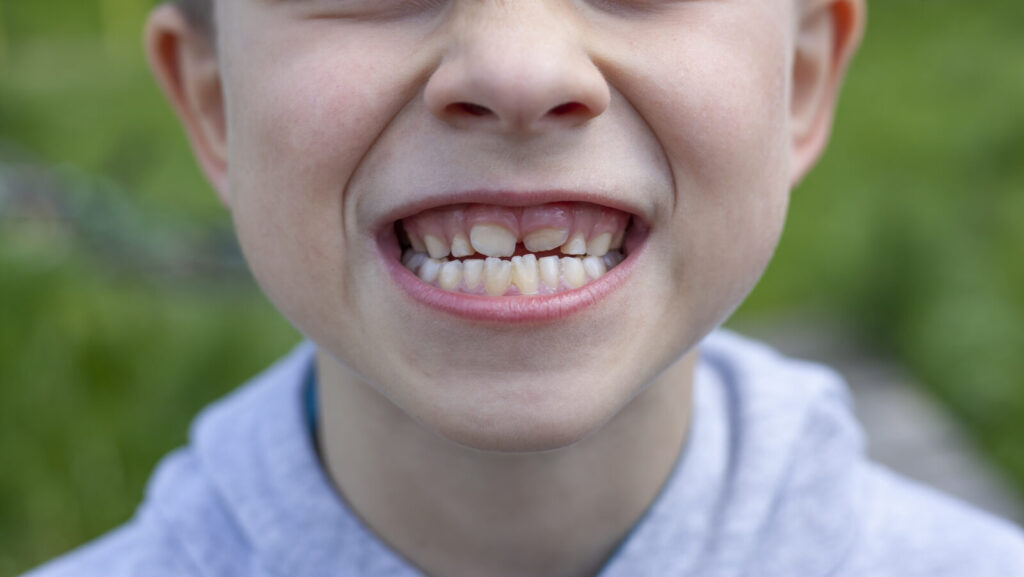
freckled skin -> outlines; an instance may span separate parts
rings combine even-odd
[[[780,236],[791,187],[812,165],[825,146],[839,81],[860,36],[863,0],[452,0],[422,3],[397,0],[216,1],[216,50],[207,50],[169,8],[155,10],[148,36],[151,61],[192,139],[201,165],[233,216],[244,253],[259,283],[277,308],[320,347],[321,437],[327,468],[354,508],[389,543],[436,574],[498,575],[489,562],[521,574],[586,575],[644,510],[665,478],[685,437],[696,344],[738,306],[765,269]],[[497,324],[460,319],[408,299],[388,274],[377,240],[405,209],[465,191],[493,191],[508,195],[555,191],[630,210],[650,228],[626,283],[593,305],[555,322]],[[597,501],[623,504],[615,513],[591,519]],[[559,568],[528,565],[545,546]],[[565,483],[573,488],[568,500],[543,488]],[[505,523],[478,531],[485,512]],[[437,540],[432,549],[415,538],[417,527]]]

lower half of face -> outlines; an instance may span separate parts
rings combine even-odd
[[[604,108],[583,118],[543,117],[552,122],[531,127],[499,122],[516,112],[517,103],[545,97],[536,90],[510,101],[455,83],[449,106],[432,106],[428,83],[455,60],[443,39],[417,52],[395,41],[380,45],[380,62],[357,61],[312,46],[277,70],[240,73],[230,124],[232,209],[243,249],[261,286],[284,315],[358,379],[428,428],[460,444],[488,450],[544,450],[569,445],[602,427],[724,319],[754,286],[778,242],[788,195],[784,51],[771,33],[758,45],[754,19],[734,16],[737,29],[717,39],[653,29],[628,41],[609,39],[588,62],[609,95]],[[587,97],[556,95],[550,108]],[[576,35],[551,50],[575,50]]]

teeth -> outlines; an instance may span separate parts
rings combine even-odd
[[[550,228],[542,228],[529,234],[524,237],[523,242],[526,249],[532,252],[542,252],[555,249],[561,246],[566,242],[569,233],[568,229]]]
[[[499,296],[504,295],[510,285],[512,276],[512,262],[491,257],[485,260],[484,278],[485,292],[491,296]]]
[[[470,233],[470,241],[473,248],[478,252],[489,257],[509,257],[514,254],[517,241],[516,235],[508,229],[500,225],[494,224],[478,224],[473,226]]]
[[[609,248],[611,250],[617,250],[621,249],[624,241],[625,229],[619,229],[616,233],[612,239]]]
[[[484,261],[479,259],[466,260],[463,265],[463,279],[467,289],[474,291],[479,287],[483,277],[484,267]]]
[[[583,266],[588,278],[595,280],[601,277],[607,272],[607,268],[602,258],[598,256],[589,256],[583,259]]]
[[[454,257],[459,258],[473,255],[475,252],[466,236],[462,233],[458,233],[452,238],[451,251],[451,255]]]
[[[587,247],[585,238],[582,232],[578,232],[570,238],[566,243],[562,245],[561,250],[562,254],[577,255],[584,255],[587,251]]]
[[[559,285],[559,257],[555,256],[547,256],[538,260],[539,268],[539,273],[540,279],[546,287],[553,289],[557,289]]]
[[[582,262],[580,259],[572,257],[564,257],[560,259],[562,278],[570,288],[578,288],[582,286],[586,283],[586,273]]]
[[[423,252],[407,251],[402,258],[402,264],[411,271],[417,271],[427,258],[427,257]]]
[[[611,233],[604,233],[592,239],[587,244],[586,251],[588,255],[597,256],[597,257],[604,256],[609,250],[611,243],[612,237]]]
[[[422,253],[426,252],[426,248],[423,241],[415,234],[409,234],[408,237],[410,244],[416,253]]]
[[[453,261],[445,262],[441,268],[439,276],[439,285],[443,290],[453,291],[457,288],[462,278],[463,272],[463,264],[459,261],[455,260]]]
[[[435,236],[429,234],[424,236],[424,240],[427,251],[431,258],[437,259],[441,259],[449,255],[449,246],[441,239]]]
[[[536,294],[539,289],[539,276],[537,258],[532,254],[521,256],[512,257],[512,283],[518,288],[520,293],[525,295]]]
[[[433,283],[439,276],[442,266],[442,262],[432,258],[428,258],[423,263],[419,269],[418,275],[420,279],[427,283]]]
[[[607,268],[612,268],[616,266],[624,260],[624,257],[621,252],[617,251],[613,251],[606,254],[603,258]]]

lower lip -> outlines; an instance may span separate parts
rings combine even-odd
[[[598,305],[607,296],[623,287],[643,252],[645,244],[639,238],[627,239],[629,257],[596,280],[580,288],[551,295],[528,296],[492,297],[449,292],[425,283],[400,263],[397,243],[392,232],[379,241],[380,254],[391,277],[412,299],[433,309],[469,320],[506,323],[521,323],[557,321]]]

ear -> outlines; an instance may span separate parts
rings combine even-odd
[[[145,30],[145,47],[152,72],[182,123],[200,167],[224,204],[230,208],[230,197],[227,181],[227,141],[224,102],[216,48],[204,32],[190,25],[179,8],[170,3],[162,3],[151,12]]]
[[[847,68],[862,39],[865,24],[866,8],[864,0],[797,0],[798,19],[793,65],[790,121],[792,145],[790,166],[791,186],[795,186],[817,162],[828,143],[840,88]]]

